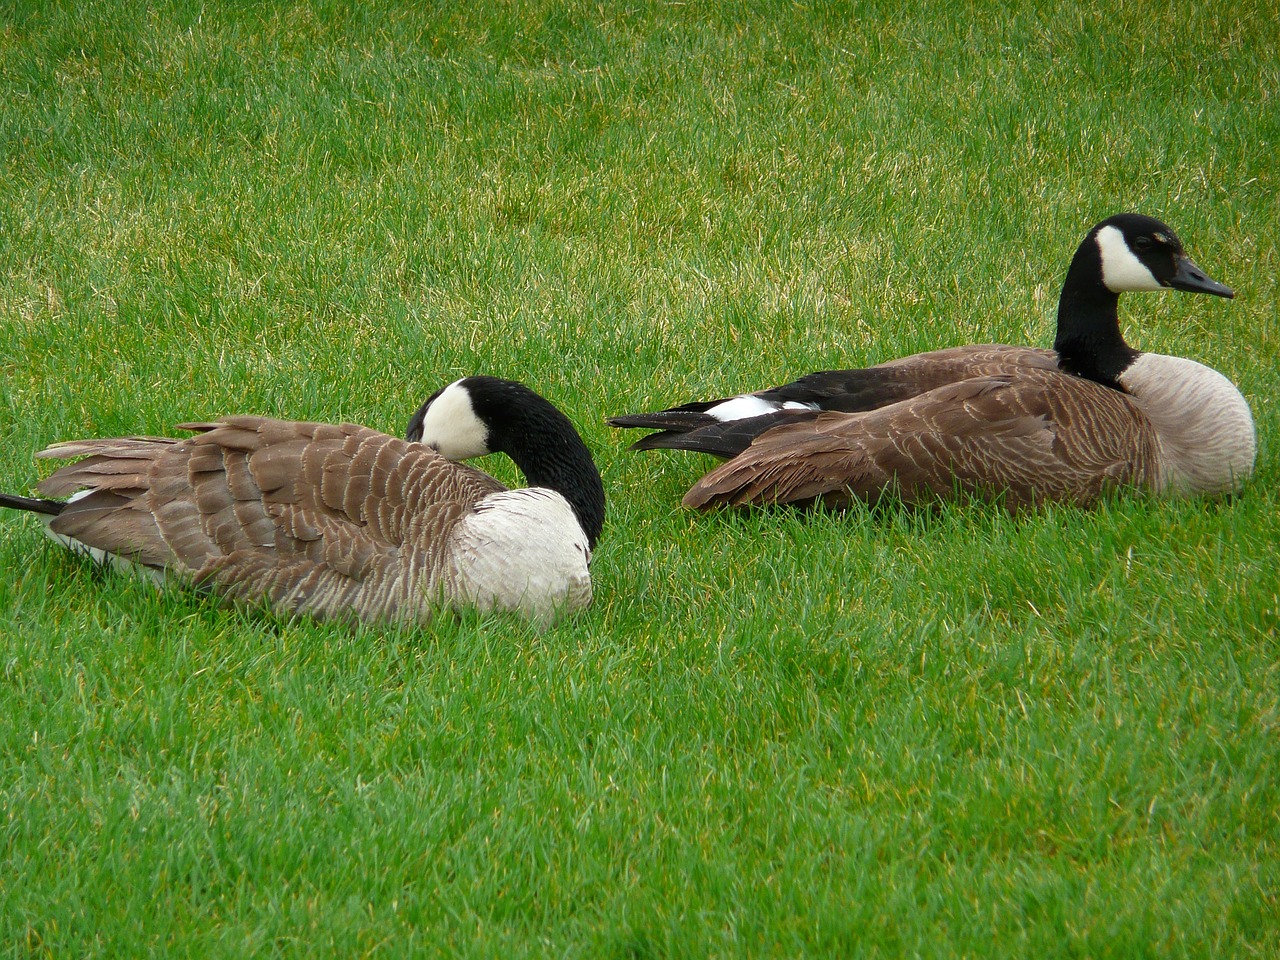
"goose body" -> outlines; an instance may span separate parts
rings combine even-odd
[[[180,426],[196,434],[187,438],[130,437],[57,443],[36,456],[73,460],[38,485],[39,499],[0,494],[0,505],[35,512],[45,521],[48,534],[69,547],[168,582],[211,588],[225,598],[268,604],[281,613],[375,621],[426,622],[440,607],[514,610],[544,623],[591,602],[590,554],[603,525],[604,495],[598,471],[572,423],[550,403],[517,382],[473,376],[453,383],[430,398],[412,419],[407,440],[360,426],[236,416]],[[511,490],[481,471],[455,461],[499,450],[511,456],[532,486]]]
[[[612,418],[613,425],[657,429],[633,447],[701,450],[729,460],[694,485],[683,502],[696,509],[721,504],[871,500],[892,488],[910,502],[963,490],[1015,506],[1050,500],[1087,504],[1111,486],[1130,485],[1158,493],[1211,494],[1235,490],[1252,471],[1256,448],[1252,415],[1238,388],[1216,371],[1190,360],[1136,351],[1121,336],[1117,308],[1120,292],[1169,288],[1232,297],[1232,290],[1210,279],[1186,254],[1172,229],[1156,219],[1124,213],[1097,224],[1080,244],[1063,283],[1054,350],[988,343],[921,353],[868,368],[811,374],[789,384],[725,400],[695,402],[655,413]]]

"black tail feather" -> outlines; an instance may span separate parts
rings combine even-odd
[[[723,422],[714,420],[702,427],[686,431],[668,429],[646,436],[632,445],[631,450],[675,449],[706,453],[724,459],[730,459],[745,451],[758,436],[779,425],[813,419],[823,411],[809,410],[785,410],[757,417]]]
[[[61,513],[65,505],[64,501],[24,497],[16,495],[0,493],[0,506],[19,510],[56,516]]]
[[[725,448],[722,434],[708,430],[688,432],[665,430],[649,435],[633,443],[628,449],[632,451],[640,451],[664,449],[679,450],[687,450],[707,453],[726,458],[736,455],[734,450]]]
[[[620,428],[632,428],[662,430],[677,433],[683,433],[720,422],[714,417],[700,411],[689,411],[676,409],[647,413],[617,416],[606,419],[609,425]]]

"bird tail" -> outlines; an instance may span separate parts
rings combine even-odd
[[[627,427],[647,427],[659,431],[643,438],[632,445],[631,450],[675,449],[706,453],[724,459],[731,459],[746,450],[757,437],[777,426],[814,419],[821,411],[807,410],[785,410],[750,418],[722,421],[705,414],[695,415],[701,418],[695,421],[692,413],[673,418],[678,411],[666,411],[655,414],[643,414],[610,419],[611,424]]]
[[[62,501],[39,498],[33,498],[4,493],[0,493],[0,507],[13,509],[56,517],[61,513],[66,504]]]

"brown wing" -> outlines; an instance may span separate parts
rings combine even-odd
[[[984,376],[1018,375],[1029,370],[1057,370],[1057,354],[1050,350],[1001,344],[974,344],[919,353],[865,368],[811,373],[788,384],[759,392],[759,396],[778,401],[793,401],[816,404],[819,409],[843,412],[865,412],[905,400],[949,384]]]
[[[35,455],[39,458],[76,460],[54,472],[36,487],[43,496],[66,497],[87,490],[94,491],[67,504],[49,526],[52,532],[68,536],[86,545],[155,568],[177,568],[177,561],[165,542],[144,497],[149,485],[148,477],[155,462],[178,448],[184,442],[173,438],[131,437],[56,443]]]
[[[54,446],[41,455],[85,457],[55,472],[39,489],[55,497],[89,486],[97,491],[68,505],[50,528],[91,546],[180,573],[231,597],[266,601],[286,611],[379,618],[399,616],[405,604],[418,604],[439,571],[439,552],[431,550],[478,499],[503,487],[485,474],[445,460],[428,448],[357,426],[284,421],[255,417],[231,417],[217,422],[183,425],[202,432],[185,440],[142,438],[78,442]]]
[[[936,350],[900,358],[867,368],[821,371],[808,374],[790,383],[755,392],[762,400],[800,405],[809,409],[786,410],[754,417],[723,421],[706,412],[729,398],[694,402],[657,412],[611,417],[608,422],[617,427],[656,430],[632,445],[631,450],[680,449],[709,453],[727,459],[741,454],[755,438],[783,423],[808,420],[810,409],[849,413],[867,412],[901,402],[947,385],[978,377],[1021,374],[1030,370],[1057,371],[1059,355],[1049,350],[1001,344],[979,344]]]
[[[1155,436],[1144,416],[1123,394],[1056,371],[1030,368],[1020,375],[975,378],[941,387],[902,402],[861,414],[827,413],[806,422],[779,427],[762,435],[742,454],[707,474],[686,494],[684,505],[700,509],[718,505],[825,502],[836,507],[854,499],[873,500],[892,489],[910,504],[962,490],[986,498],[1002,497],[1010,508],[1047,499],[1087,504],[1109,485],[1147,482],[1157,454]]]
[[[1017,375],[1033,370],[1054,371],[1058,370],[1058,355],[1054,350],[1007,344],[970,344],[919,353],[887,361],[871,369],[892,370],[905,377],[912,376],[923,389],[978,377]]]

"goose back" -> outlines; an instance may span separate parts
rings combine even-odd
[[[844,506],[855,500],[874,501],[890,490],[912,505],[961,492],[1002,501],[1010,510],[1045,501],[1093,502],[1105,489],[1122,484],[1146,485],[1158,470],[1159,446],[1150,421],[1121,393],[1065,373],[1033,367],[1018,375],[974,377],[946,385],[904,401],[861,414],[823,412],[765,432],[740,455],[705,475],[684,497],[685,506],[699,508],[786,503]]]
[[[494,496],[529,500],[528,491],[510,491],[485,473],[446,459],[430,448],[351,424],[335,425],[243,416],[183,425],[198,435],[184,439],[146,437],[77,441],[55,445],[37,456],[80,459],[59,469],[37,487],[39,494],[54,497],[90,490],[68,502],[49,523],[49,533],[211,589],[227,598],[266,603],[282,612],[370,620],[426,620],[441,602],[530,610],[537,617],[549,616],[564,602],[580,605],[590,599],[585,534],[569,547],[570,580],[545,599],[548,579],[565,574],[566,561],[545,555],[528,556],[527,542],[507,542],[507,554],[477,561],[484,530],[502,526],[517,541],[528,529],[511,530]],[[523,570],[536,570],[541,581],[516,585],[514,596],[503,591]],[[561,501],[551,512],[576,530],[571,510]],[[530,523],[545,520],[545,511],[525,512]]]
[[[1016,375],[1030,370],[1057,371],[1057,355],[1051,350],[1003,344],[977,344],[930,351],[893,360],[867,368],[816,372],[804,376],[791,383],[747,396],[762,402],[761,413],[749,416],[726,416],[726,412],[740,411],[743,397],[690,404],[670,410],[610,418],[609,423],[617,427],[654,429],[658,431],[633,443],[630,450],[685,449],[729,459],[743,452],[756,437],[782,424],[807,421],[811,411],[861,413],[908,400],[947,385],[976,377]]]

